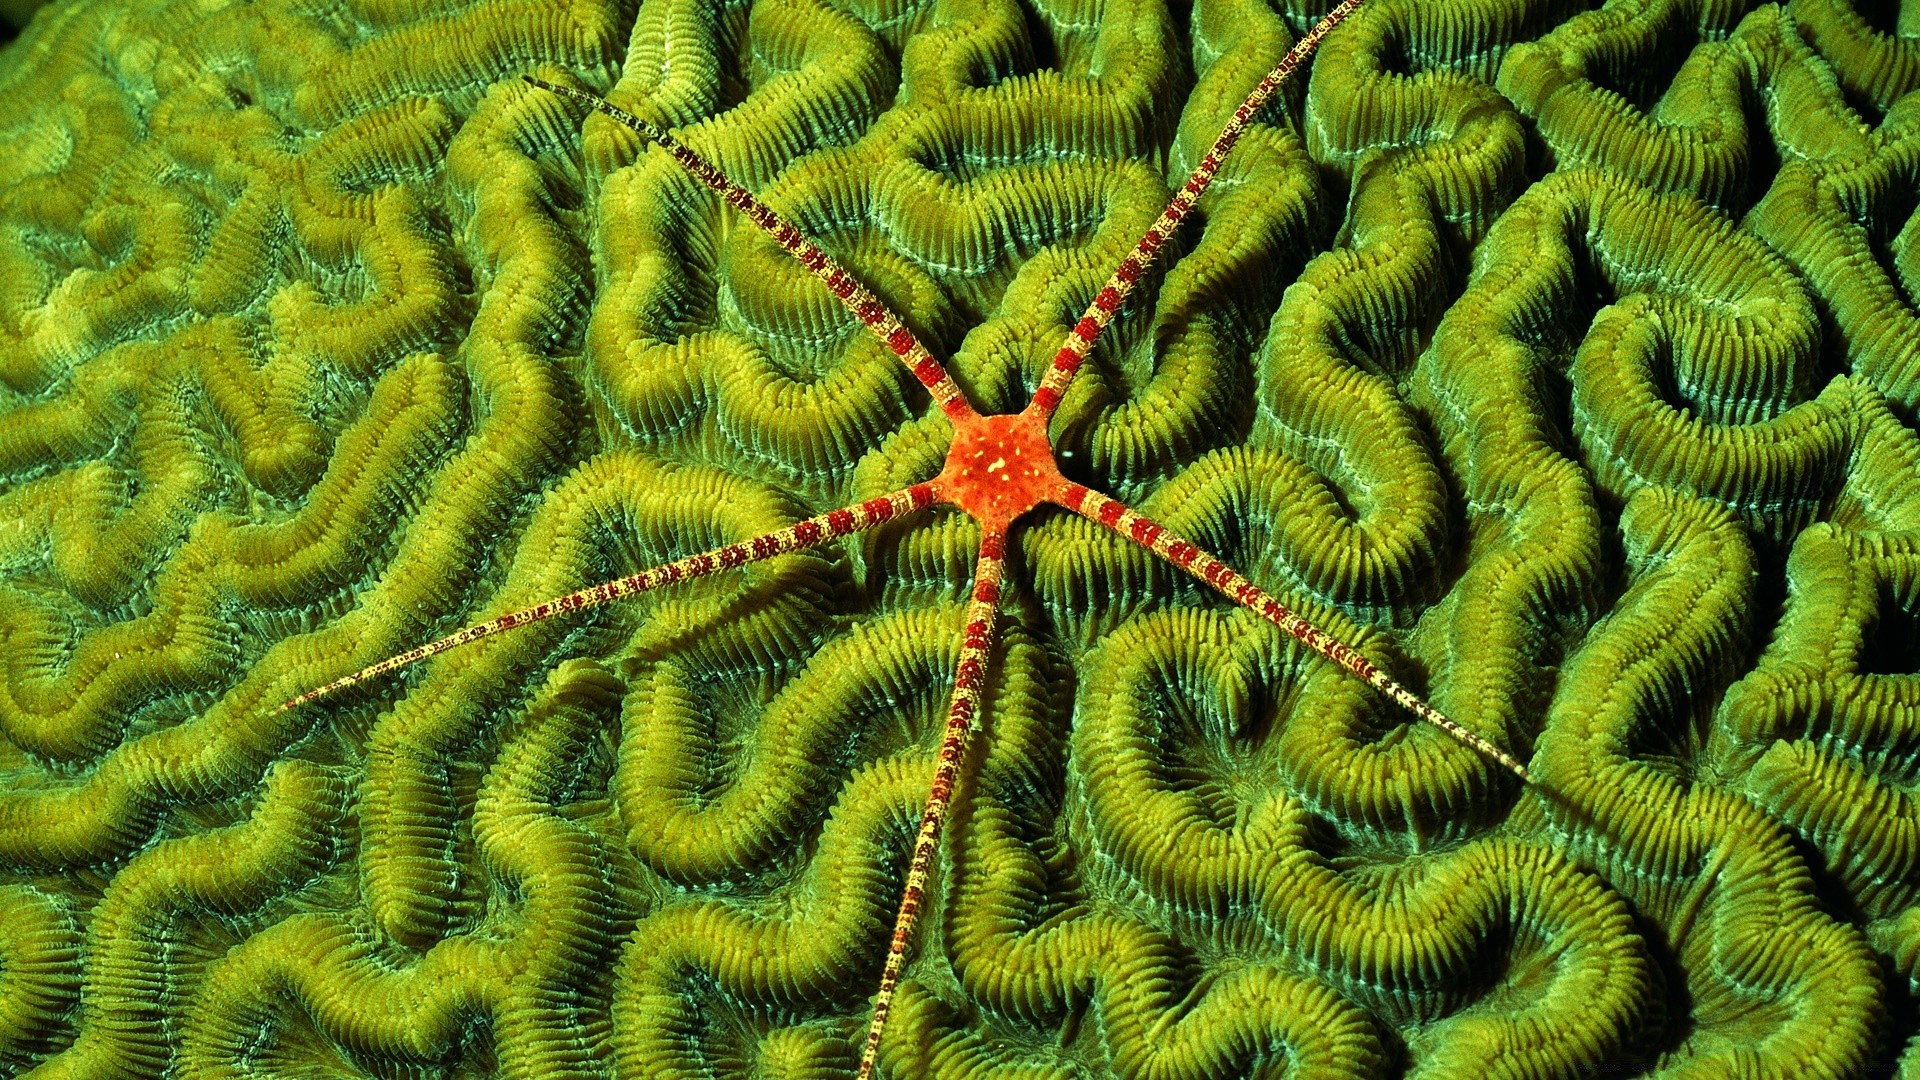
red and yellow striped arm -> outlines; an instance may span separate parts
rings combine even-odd
[[[1525,766],[1500,748],[1452,720],[1389,677],[1363,655],[1294,612],[1218,558],[1122,503],[1077,484],[1068,484],[1058,500],[1059,504],[1142,546],[1275,625],[1318,654],[1342,666],[1422,720],[1427,721],[1519,777],[1524,782],[1531,780]]]
[[[755,195],[663,129],[613,105],[598,96],[526,75],[524,81],[599,111],[662,147],[696,178],[721,195],[819,279],[823,281],[846,308],[893,352],[929,393],[941,410],[951,416],[973,414],[973,409],[946,369],[904,324],[900,318],[841,265],[811,241],[793,223],[758,199]]]
[[[901,901],[858,1070],[859,1080],[871,1080],[895,991],[905,966],[907,948],[923,904],[926,882],[936,857],[941,830],[950,808],[953,790],[968,741],[975,726],[989,663],[1004,566],[1004,534],[988,532],[982,539],[949,710],[930,793],[921,819]]]
[[[450,635],[380,661],[282,703],[275,712],[287,711],[458,647],[498,633],[630,597],[682,581],[694,579],[810,547],[872,527],[902,515],[932,505],[936,496],[932,485],[924,483],[798,522],[787,528],[717,548],[560,596],[462,629]]]
[[[1228,121],[1204,157],[1135,247],[1128,253],[1065,338],[1033,398],[1030,408],[1044,417],[1052,415],[1093,346],[1144,273],[1208,186],[1252,119],[1329,32],[1357,8],[1363,0],[1343,0],[1290,49],[1275,68],[1259,82]]]

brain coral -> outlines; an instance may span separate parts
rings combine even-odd
[[[953,431],[922,389],[796,261],[634,132],[521,81],[522,73],[590,87],[666,128],[796,221],[908,321],[985,411],[1018,409],[1062,337],[1247,92],[1327,8],[1326,0],[58,0],[0,55],[0,1073],[52,1078],[843,1076],[853,1071],[937,745],[980,529],[945,511],[492,638],[295,710],[277,704],[467,623],[928,479]],[[1040,511],[1017,531],[973,747],[879,1062],[885,1076],[1920,1077],[1920,4],[1810,0],[1368,0],[1255,124],[1067,393],[1051,426],[1062,470],[1197,539],[1531,770],[1527,785],[1149,554],[1064,511]]]

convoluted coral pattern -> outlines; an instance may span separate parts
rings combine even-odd
[[[1042,382],[1061,339],[1245,95],[1329,6],[1320,0],[350,0],[59,0],[0,53],[0,1073],[57,1079],[842,1077],[855,1069],[941,727],[981,531],[964,515],[891,504],[872,530],[474,641],[398,673],[285,711],[276,706],[476,621],[926,483],[953,430],[920,384],[780,247],[633,131],[523,82],[521,74],[597,89],[737,177],[900,312],[984,412],[1016,410]],[[1368,0],[1251,128],[1053,414],[1061,470],[1213,550],[1476,734],[1527,763],[1527,785],[1346,673],[1085,517],[1044,510],[1017,526],[974,738],[878,1063],[886,1077],[1920,1077],[1920,5],[1841,0]]]

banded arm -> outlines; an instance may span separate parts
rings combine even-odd
[[[1261,80],[1229,119],[1205,156],[1134,248],[1127,254],[1066,337],[1028,407],[1044,418],[1052,415],[1093,346],[1161,249],[1204,193],[1251,120],[1329,32],[1362,4],[1362,0],[1343,0],[1293,46],[1273,70]]]
[[[1527,782],[1531,779],[1525,766],[1506,752],[1438,711],[1380,670],[1364,656],[1289,609],[1218,558],[1122,503],[1077,484],[1070,484],[1060,493],[1059,504],[1138,544],[1279,627],[1323,657],[1337,663],[1418,717],[1432,724]]]
[[[894,518],[934,504],[934,486],[924,483],[801,521],[785,529],[733,543],[580,590],[464,628],[449,635],[378,662],[282,703],[274,712],[287,711],[493,634],[601,605],[686,580],[694,579],[803,549],[879,525]]]
[[[936,857],[941,830],[950,807],[954,784],[976,719],[990,657],[1004,565],[1005,534],[987,531],[982,539],[949,711],[928,801],[923,812],[891,941],[858,1069],[858,1080],[871,1080],[893,997],[905,965],[907,947],[921,911],[926,881]]]
[[[595,109],[662,147],[693,176],[718,193],[823,282],[872,334],[881,339],[927,390],[937,405],[949,416],[971,416],[974,410],[944,367],[890,309],[835,260],[806,237],[799,228],[664,129],[615,106],[599,96],[523,74],[525,82]]]

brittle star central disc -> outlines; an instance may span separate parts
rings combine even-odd
[[[939,497],[976,519],[990,536],[1003,533],[1007,526],[1040,504],[1054,500],[1069,484],[1058,468],[1047,433],[1045,418],[1032,409],[1017,414],[958,417],[954,423],[954,438],[943,469],[933,483]]]

